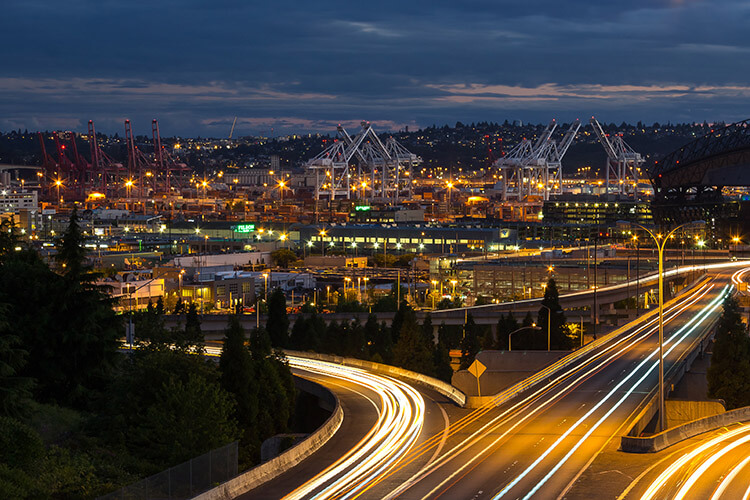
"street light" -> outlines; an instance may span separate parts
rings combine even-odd
[[[322,256],[325,256],[325,245],[324,238],[326,235],[326,231],[324,230],[320,230],[319,233],[321,240]]]
[[[457,282],[457,280],[451,280],[450,282],[452,285],[452,296],[455,297],[455,290]]]
[[[511,341],[511,337],[513,334],[518,332],[522,330],[528,329],[537,330],[541,330],[541,329],[535,326],[524,326],[522,327],[517,329],[509,333],[508,338],[508,352],[512,351]]]
[[[659,384],[658,388],[659,394],[659,432],[665,431],[665,414],[664,391],[664,357],[663,352],[664,348],[663,335],[663,258],[666,243],[675,232],[682,228],[700,226],[704,225],[705,221],[699,220],[682,224],[672,229],[663,239],[661,233],[656,234],[651,230],[640,224],[628,221],[618,221],[618,224],[629,224],[639,227],[648,233],[654,239],[658,252],[658,270],[659,304],[658,315],[659,321]]]

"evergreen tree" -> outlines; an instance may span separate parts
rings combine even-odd
[[[466,369],[471,365],[480,349],[478,327],[475,322],[472,315],[468,314],[465,326],[464,327],[464,335],[461,344],[461,356],[460,369]]]
[[[266,329],[270,337],[272,346],[278,348],[283,348],[287,345],[289,333],[289,322],[286,307],[286,299],[284,293],[280,288],[276,288],[271,295],[268,305],[268,316],[266,325]]]
[[[736,299],[728,295],[723,304],[723,313],[718,324],[710,367],[707,372],[708,386],[708,395],[713,398],[723,399],[729,409],[750,405],[750,339],[741,318],[740,308]]]
[[[405,316],[414,311],[412,309],[405,300],[402,300],[400,304],[398,309],[395,314],[391,324],[391,337],[394,344],[398,342],[399,336],[401,331]]]
[[[405,369],[428,375],[434,375],[435,370],[434,365],[433,342],[427,343],[424,335],[416,320],[416,316],[413,310],[407,306],[403,311],[399,338],[395,345],[393,350],[394,364]]]
[[[531,312],[527,312],[522,322],[521,326],[526,328],[531,327],[534,325],[534,321]]]
[[[349,325],[348,334],[346,338],[346,356],[350,356],[362,359],[366,359],[366,345],[364,328],[357,317]]]
[[[23,349],[20,338],[8,330],[8,325],[4,318],[7,313],[7,307],[1,306],[0,312],[0,416],[22,417],[28,414],[29,408],[32,398],[33,379],[19,376],[19,372],[25,364],[28,352]]]
[[[36,379],[36,395],[42,400],[75,405],[79,408],[89,408],[105,390],[121,357],[117,351],[123,331],[121,319],[112,309],[113,302],[102,290],[91,283],[93,275],[85,272],[83,252],[74,248],[74,243],[80,240],[80,230],[74,225],[66,230],[60,249],[60,262],[66,264],[64,276],[52,272],[33,250],[11,251],[0,256],[0,303],[8,303],[8,321],[28,356],[18,376]]]
[[[495,349],[504,350],[508,349],[508,335],[515,331],[520,327],[518,323],[511,312],[506,315],[501,315],[497,327],[497,340],[495,345]]]
[[[570,338],[565,316],[562,308],[559,302],[559,295],[556,283],[554,279],[550,278],[547,283],[544,296],[541,304],[549,309],[541,307],[538,314],[538,319],[537,323],[544,338],[544,345],[537,348],[543,349],[547,348],[546,338],[548,330],[548,317],[551,321],[549,331],[551,349],[558,350],[569,350],[572,346],[572,342]]]
[[[393,360],[393,346],[391,329],[382,321],[378,327],[376,336],[373,345],[373,349],[372,360],[376,362],[390,364]]]
[[[183,340],[179,343],[184,347],[189,347],[202,348],[205,341],[201,328],[201,322],[198,313],[196,304],[191,302],[187,311],[185,320],[186,320]]]
[[[292,328],[289,340],[289,346],[293,349],[300,350],[304,350],[306,349],[308,330],[308,319],[303,315],[301,314],[297,316]]]
[[[271,342],[267,331],[263,327],[252,330],[250,341],[250,350],[254,353],[254,357],[271,355],[272,349]]]
[[[186,311],[185,310],[184,304],[182,300],[182,297],[178,297],[173,311],[174,314],[182,314]]]
[[[435,344],[434,337],[434,332],[432,322],[431,314],[428,312],[423,323],[421,327],[422,333],[424,340],[430,344]]]
[[[86,258],[86,254],[83,235],[78,220],[77,208],[74,208],[71,214],[67,228],[56,244],[57,250],[56,260],[60,263],[64,275],[69,278],[74,282],[78,282],[89,269],[85,264]]]
[[[153,405],[149,406],[141,417],[135,432],[139,435],[139,439],[149,444],[143,451],[153,460],[174,465],[234,441],[240,434],[232,415],[234,408],[234,404],[229,394],[221,388],[218,384],[196,374],[190,374],[185,382],[174,379],[162,386]]]
[[[433,357],[436,377],[444,382],[451,383],[453,373],[453,369],[451,363],[449,350],[443,343],[439,342],[434,346]]]
[[[378,349],[377,343],[379,340],[379,327],[376,315],[372,314],[369,314],[363,329],[364,339],[367,346],[367,354],[368,358],[372,357]]]
[[[221,375],[220,382],[223,389],[232,395],[236,403],[234,417],[242,431],[241,445],[244,457],[241,462],[246,463],[257,454],[257,450],[259,437],[255,425],[258,416],[259,408],[258,395],[259,389],[257,384],[253,378],[255,374],[252,357],[248,348],[245,344],[245,333],[240,323],[238,316],[232,315],[229,319],[229,323],[225,335],[219,365]]]

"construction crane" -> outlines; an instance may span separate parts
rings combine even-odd
[[[504,201],[528,201],[532,198],[540,198],[546,201],[551,194],[562,194],[562,174],[561,161],[572,143],[580,127],[580,121],[576,120],[570,126],[559,143],[551,138],[558,125],[553,119],[533,143],[525,138],[506,155],[496,161],[495,166],[499,168],[502,174],[503,186],[502,196]]]
[[[591,125],[600,142],[604,148],[608,158],[605,170],[605,194],[614,193],[621,196],[627,196],[631,195],[637,200],[639,173],[640,168],[645,162],[642,156],[631,148],[624,140],[622,134],[605,134],[599,122],[592,116],[590,120]]]

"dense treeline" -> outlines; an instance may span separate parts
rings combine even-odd
[[[240,469],[258,462],[260,445],[266,437],[286,431],[294,410],[295,391],[290,371],[283,357],[272,349],[266,330],[254,331],[248,344],[234,317],[227,328],[227,347],[220,362],[202,355],[204,341],[196,308],[188,306],[184,327],[165,329],[161,302],[133,315],[137,347],[127,352],[118,352],[125,327],[122,316],[116,314],[106,293],[93,284],[97,274],[85,265],[81,231],[74,212],[68,229],[58,242],[54,270],[35,252],[16,240],[13,226],[5,222],[0,229],[0,498],[93,498],[228,443],[240,440]]]
[[[709,397],[725,400],[727,410],[750,405],[750,339],[747,327],[742,321],[740,308],[737,299],[730,295],[725,300],[723,306],[723,312],[717,327],[710,366],[707,373]]]

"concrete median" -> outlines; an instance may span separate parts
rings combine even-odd
[[[626,436],[621,437],[621,450],[630,453],[648,453],[661,451],[675,444],[703,433],[715,430],[724,426],[741,422],[750,421],[750,407],[744,407],[720,414],[707,417],[687,423],[648,437]]]

